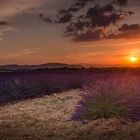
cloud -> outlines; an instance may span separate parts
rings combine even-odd
[[[9,24],[8,23],[7,21],[0,21],[0,26],[4,26]]]
[[[0,52],[0,58],[5,59],[13,59],[23,57],[21,56],[25,57],[38,54],[39,53],[43,51],[42,48],[24,48],[26,49],[21,49],[11,52]]]
[[[45,17],[43,13],[42,13],[39,15],[41,19],[45,22],[50,23],[52,23],[52,20],[50,18],[46,17]]]
[[[119,31],[115,31],[111,33],[109,33],[103,30],[99,29],[95,31],[87,31],[86,33],[78,35],[77,33],[77,35],[73,40],[76,42],[94,41],[96,41],[108,39],[129,39],[140,38],[140,25],[138,24],[133,24],[127,25],[129,24],[124,24],[117,30]]]
[[[45,57],[43,56],[42,55],[44,51],[42,48],[24,48],[26,49],[21,49],[9,52],[10,51],[0,51],[0,62],[1,64],[5,63],[9,64],[10,63],[18,63],[22,62],[23,64],[30,61],[30,63],[33,63],[33,59],[35,63],[36,62],[39,61],[40,58]],[[38,57],[35,56],[39,55],[38,56]]]
[[[21,0],[23,1],[19,0],[21,1],[17,0],[3,0],[5,1],[0,1],[0,7],[1,11],[0,14],[0,18],[2,18],[14,16],[19,14],[23,11],[33,8],[39,7],[47,3],[49,0]]]
[[[5,22],[1,22],[0,25],[0,40],[4,39],[2,38],[3,34],[7,32],[15,30],[13,28],[13,27],[6,22],[5,24]]]
[[[94,40],[95,41],[96,40],[97,41],[102,39],[103,35],[103,31],[101,30],[98,30],[94,31],[87,31],[86,33],[78,35],[73,39],[75,42],[87,41],[91,41]]]
[[[108,35],[107,38],[112,39],[127,39],[140,38],[140,25],[138,24],[133,24],[127,25],[129,24],[124,24],[119,28],[119,32],[117,34],[113,33]]]
[[[126,36],[126,32],[122,31],[123,30],[127,30],[131,28],[136,28],[137,25],[133,25],[129,26],[124,25],[121,27],[119,27],[124,20],[128,17],[133,15],[135,13],[134,12],[126,8],[127,5],[129,1],[127,0],[115,0],[109,1],[111,0],[100,2],[96,0],[73,0],[73,4],[66,8],[59,10],[58,11],[57,16],[57,20],[53,22],[56,23],[63,24],[67,25],[64,32],[66,37],[71,37],[73,41],[78,42],[90,41],[94,41],[106,39],[119,38],[119,36],[124,38],[126,37],[124,36],[128,37],[128,35]]]
[[[73,16],[72,15],[71,13],[66,13],[62,16],[63,15],[60,16],[58,21],[55,22],[59,23],[67,23],[71,21]]]
[[[117,2],[121,5],[126,5],[128,2],[128,0],[117,0]]]
[[[127,32],[132,31],[140,30],[140,25],[138,24],[133,24],[127,25],[129,24],[123,24],[119,29],[119,31],[123,32]]]
[[[6,32],[13,31],[13,29],[11,19],[12,18],[23,13],[25,11],[27,11],[33,8],[37,8],[42,6],[48,2],[50,0],[1,0],[0,3],[0,10],[1,8],[0,15],[0,40],[2,39],[2,35]]]

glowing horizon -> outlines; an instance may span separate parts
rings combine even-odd
[[[37,0],[25,1],[21,3],[17,0],[12,1],[7,0],[0,2],[1,13],[0,14],[0,65],[9,64],[34,64],[53,63],[60,62],[58,63],[77,64],[105,65],[129,65],[131,66],[140,65],[140,7],[137,0],[131,1],[132,0],[127,0],[127,5],[123,5],[129,10],[133,12],[132,15],[129,16],[120,23],[119,31],[120,33],[115,33],[108,36],[107,27],[101,33],[100,30],[91,33],[89,32],[84,36],[79,36],[75,42],[71,40],[75,37],[68,38],[64,37],[65,25],[67,24],[59,24],[51,23],[47,17],[54,19],[56,11],[61,8],[70,7],[73,1],[66,2],[65,0]],[[112,27],[112,23],[115,21],[110,21],[111,23],[108,28],[115,31],[117,27]],[[102,5],[106,5],[105,1],[101,1]],[[92,41],[90,37],[94,37]],[[105,35],[103,39],[103,34]],[[64,21],[60,21],[61,23]]]

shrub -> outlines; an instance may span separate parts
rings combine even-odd
[[[131,77],[127,76],[128,77],[123,77],[119,78],[113,77],[98,80],[86,86],[84,86],[80,93],[82,99],[81,100],[77,105],[73,114],[72,115],[72,119],[75,120],[79,120],[83,121],[84,120],[88,120],[102,118],[118,117],[118,118],[127,120],[135,121],[140,119],[140,90],[138,78]]]

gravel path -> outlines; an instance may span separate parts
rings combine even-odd
[[[109,120],[101,119],[90,122],[84,125],[79,122],[70,121],[70,117],[73,111],[76,104],[80,99],[78,95],[78,90],[73,90],[71,91],[65,92],[58,94],[56,94],[35,99],[31,99],[14,104],[5,106],[0,108],[0,140],[26,140],[30,139],[37,140],[140,140],[140,122],[136,123],[122,124],[116,119],[107,119]]]

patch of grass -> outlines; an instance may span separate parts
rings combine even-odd
[[[57,99],[53,99],[55,100],[51,100],[48,102],[50,105],[57,104],[58,104],[59,100]]]
[[[64,98],[60,98],[61,103],[62,102],[66,102],[65,101],[73,99],[73,96],[65,96]]]
[[[54,104],[63,103],[67,101],[72,99],[74,97],[70,96],[66,96],[62,98],[58,97],[57,99],[54,99],[48,102],[51,104]]]

